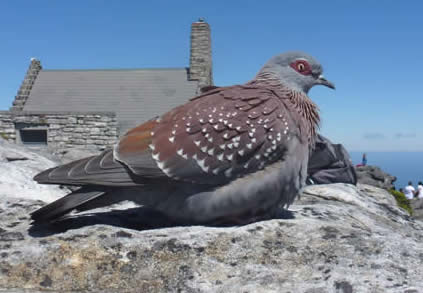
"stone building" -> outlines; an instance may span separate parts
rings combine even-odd
[[[32,58],[29,68],[16,96],[10,111],[0,111],[0,136],[10,141],[28,145],[45,146],[56,149],[76,147],[103,149],[113,145],[119,137],[129,129],[185,102],[196,94],[202,87],[213,85],[210,26],[201,19],[191,25],[190,67],[182,68],[104,69],[80,70],[76,69],[68,70],[44,69],[39,60]]]

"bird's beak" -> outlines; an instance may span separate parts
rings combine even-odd
[[[332,89],[335,89],[335,85],[331,82],[326,79],[325,79],[323,75],[320,75],[316,80],[315,84],[318,85],[323,85],[328,87]]]

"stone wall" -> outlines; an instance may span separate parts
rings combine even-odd
[[[189,72],[191,80],[198,80],[198,86],[200,90],[203,87],[213,85],[212,70],[211,36],[210,32],[210,28],[209,24],[202,19],[197,22],[192,23],[191,30],[191,38],[190,61],[190,70]]]
[[[13,142],[20,143],[19,129],[47,129],[47,137],[48,147],[56,149],[70,148],[74,147],[96,149],[101,150],[114,145],[118,137],[117,121],[114,112],[88,112],[84,113],[70,112],[33,112],[21,111],[17,112],[9,111],[0,111],[0,134],[3,138]]]
[[[4,139],[14,142],[16,138],[16,133],[15,126],[13,120],[13,116],[11,112],[7,111],[0,111],[0,136]]]

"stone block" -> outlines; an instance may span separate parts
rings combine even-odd
[[[75,127],[74,132],[77,133],[82,133],[86,130],[84,128],[80,127]]]
[[[66,124],[67,119],[65,118],[59,118],[55,117],[57,118],[47,118],[47,122],[50,124]]]
[[[94,125],[98,127],[106,127],[109,125],[105,122],[94,122]]]
[[[77,122],[77,118],[75,117],[71,117],[73,116],[67,118],[67,123],[74,124],[78,123]]]
[[[100,134],[101,132],[99,128],[91,128],[90,131],[91,134]]]
[[[3,131],[3,132],[8,134],[15,133],[16,129],[15,131],[15,128],[5,128]]]
[[[110,131],[106,131],[105,134],[109,136],[117,136],[117,132],[114,130],[108,130]]]
[[[110,117],[104,116],[100,118],[100,121],[104,122],[108,122],[112,121],[112,118]]]
[[[49,127],[49,129],[60,129],[62,126],[59,124],[50,124]]]

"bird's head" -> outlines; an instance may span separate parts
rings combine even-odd
[[[302,52],[294,51],[281,54],[273,57],[263,66],[259,73],[270,73],[280,79],[281,83],[286,85],[294,89],[307,93],[314,85],[323,85],[333,89],[335,89],[334,84],[325,79],[323,75],[323,68],[317,60],[311,56]]]

